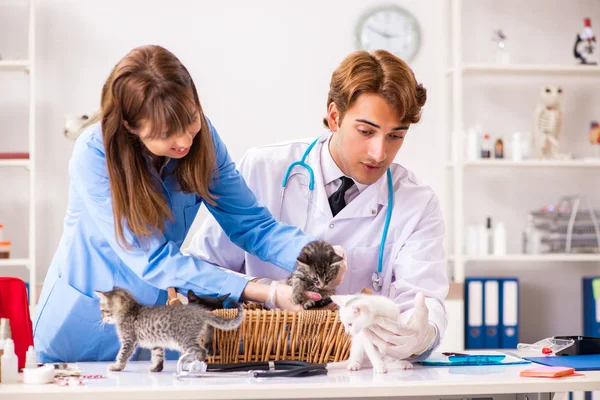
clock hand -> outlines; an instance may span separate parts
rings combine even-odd
[[[396,37],[396,35],[391,35],[386,32],[378,30],[370,25],[367,25],[368,28],[375,33],[380,35],[386,38],[386,39],[390,39]]]

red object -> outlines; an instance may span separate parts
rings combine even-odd
[[[553,351],[549,348],[545,347],[542,349],[542,353],[545,355],[549,355],[553,353]]]
[[[589,18],[584,18],[584,26],[587,27],[591,27],[591,19]]]
[[[10,159],[29,159],[29,153],[17,152],[6,152],[4,153],[0,152],[0,159],[5,159],[3,160]]]
[[[18,358],[18,369],[24,368],[26,360],[26,352],[29,346],[33,345],[33,335],[32,324],[29,311],[28,298],[25,284],[21,279],[10,277],[0,277],[0,318],[8,318],[10,322],[11,334],[13,340],[15,344],[15,352]]]

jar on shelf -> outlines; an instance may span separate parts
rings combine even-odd
[[[10,257],[10,253],[11,243],[10,241],[0,241],[0,259],[7,259]]]

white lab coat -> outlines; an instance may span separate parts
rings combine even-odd
[[[381,294],[391,297],[400,307],[402,320],[407,321],[412,312],[415,294],[420,291],[424,293],[430,313],[430,320],[437,326],[438,334],[437,343],[446,330],[447,322],[444,302],[448,289],[445,253],[443,247],[445,228],[438,198],[430,187],[422,183],[409,170],[394,162],[391,166],[394,191],[394,205],[384,252]],[[372,274],[377,271],[379,250],[388,204],[388,184],[386,174],[363,191],[333,218],[321,171],[321,147],[327,143],[327,137],[322,137],[309,154],[306,161],[314,170],[315,182],[309,221],[306,232],[333,245],[340,245],[347,251],[348,269],[337,291],[338,295],[356,293],[365,288],[372,288]],[[282,183],[286,170],[291,163],[300,159],[312,140],[308,139],[250,149],[240,162],[238,168],[259,201],[268,207],[276,218],[279,213]],[[196,232],[186,252],[217,265],[252,276],[279,279],[288,276],[289,272],[245,252],[231,242],[213,217],[209,216],[201,228]],[[305,168],[295,167],[288,181],[281,213],[281,221],[303,228],[305,223],[309,192],[308,186],[309,176]]]

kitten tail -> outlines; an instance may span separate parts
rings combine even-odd
[[[244,311],[241,305],[239,303],[237,308],[238,312],[235,318],[231,319],[224,319],[216,316],[211,313],[207,314],[207,323],[212,326],[222,330],[232,330],[238,328],[242,323],[244,319]]]

